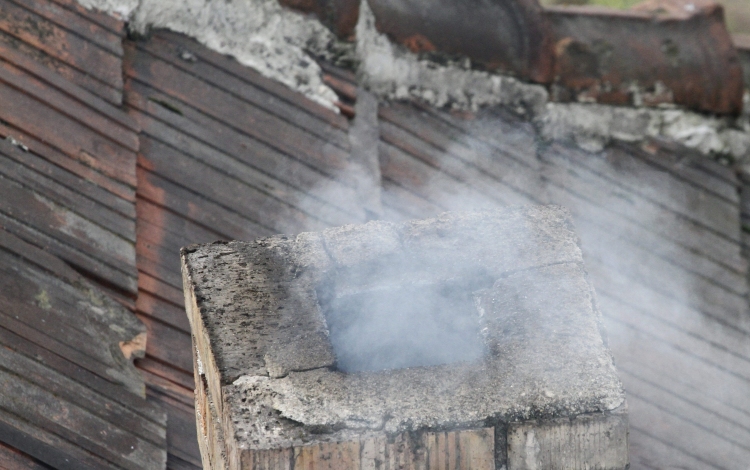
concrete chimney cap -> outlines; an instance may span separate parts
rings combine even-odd
[[[369,434],[484,427],[521,420],[557,418],[613,411],[624,405],[624,393],[604,340],[593,288],[589,285],[569,212],[558,206],[534,206],[465,214],[447,213],[432,219],[402,223],[376,222],[290,236],[276,236],[252,242],[233,242],[187,247],[182,252],[188,310],[198,355],[205,370],[205,393],[212,396],[219,416],[229,417],[230,439],[244,449],[267,449],[363,438]],[[476,296],[487,352],[481,359],[432,366],[349,373],[338,371],[323,310],[327,299],[373,289],[384,291],[405,282],[419,285],[473,277],[476,273],[490,280]]]

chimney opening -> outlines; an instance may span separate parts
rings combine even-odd
[[[492,287],[493,279],[485,272],[433,282],[420,280],[373,286],[363,289],[336,292],[335,283],[329,282],[317,292],[326,321],[338,370],[345,373],[366,372],[475,361],[483,357],[487,349],[483,340],[480,313],[475,300],[482,291]]]

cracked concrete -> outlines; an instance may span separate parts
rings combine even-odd
[[[95,8],[127,21],[131,32],[142,35],[155,28],[166,28],[194,38],[207,47],[218,52],[232,56],[240,63],[256,70],[263,75],[286,85],[325,107],[338,112],[333,103],[338,100],[336,94],[322,81],[321,70],[314,57],[330,60],[346,52],[346,45],[337,40],[334,34],[313,17],[282,7],[277,0],[82,0],[78,2],[88,8]]]
[[[330,59],[346,55],[352,63],[359,63],[358,74],[361,84],[382,100],[418,100],[434,106],[473,111],[483,107],[503,106],[534,122],[543,139],[569,141],[588,151],[598,151],[614,140],[639,143],[653,137],[673,140],[710,156],[741,163],[750,161],[750,122],[747,115],[739,118],[719,118],[675,108],[622,107],[581,103],[551,103],[546,87],[525,83],[514,78],[472,69],[469,59],[455,59],[439,63],[417,55],[392,42],[376,30],[372,13],[366,1],[362,1],[356,32],[356,48],[340,41],[315,18],[281,7],[277,0],[187,0],[78,0],[84,7],[100,9],[128,21],[131,31],[144,34],[150,28],[167,28],[193,37],[211,49],[233,56],[241,63],[300,92],[315,102],[336,111],[337,95],[322,81],[320,68],[312,57]]]
[[[358,439],[378,433],[395,434],[425,430],[481,428],[494,423],[608,412],[622,406],[625,398],[610,355],[601,335],[601,322],[593,291],[586,278],[581,253],[568,211],[553,205],[459,214],[447,213],[436,218],[399,224],[378,221],[292,237],[278,236],[251,243],[233,242],[198,246],[183,249],[183,265],[191,322],[202,360],[208,397],[224,397],[216,404],[228,448],[267,449]],[[330,299],[365,291],[387,295],[389,289],[406,284],[426,285],[466,278],[478,270],[490,278],[489,286],[475,292],[486,351],[480,358],[436,365],[347,373],[336,370],[328,334],[318,334],[329,326],[322,316]],[[284,351],[274,351],[274,344],[284,344]]]

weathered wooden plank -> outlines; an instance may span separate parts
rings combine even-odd
[[[26,262],[30,262],[34,267],[50,273],[64,281],[69,282],[75,281],[80,275],[60,259],[32,245],[13,235],[4,229],[0,229],[0,246],[4,250],[23,259]]]
[[[495,467],[495,432],[494,428],[487,428],[478,430],[458,431],[458,444],[460,459],[459,468],[477,470],[493,470]]]
[[[630,448],[631,469],[642,468],[650,470],[658,470],[672,466],[676,468],[706,468],[706,463],[700,461],[688,454],[682,452],[674,446],[675,443],[662,440],[657,436],[653,435],[651,430],[643,430],[639,428],[631,427],[629,440]]]
[[[36,306],[25,299],[21,301],[11,297],[2,296],[0,300],[0,325],[36,341],[45,348],[45,339],[53,340],[46,343],[46,347],[101,375],[105,378],[112,379],[107,374],[107,367],[112,367],[117,365],[113,359],[112,343],[104,341],[88,332],[82,331],[70,326],[81,320],[70,312],[60,313],[56,304],[55,311]],[[7,279],[7,273],[2,273],[3,278],[0,282],[0,286],[12,292],[22,290],[17,283],[10,283]],[[35,301],[45,306],[47,290],[35,290],[37,293]],[[119,353],[114,349],[114,354]]]
[[[487,147],[493,147],[507,157],[512,158],[531,169],[538,168],[539,162],[536,157],[536,146],[526,133],[514,137],[519,139],[523,144],[514,146],[512,151],[508,151],[507,146],[508,142],[501,146],[497,145],[491,146],[472,137],[470,133],[439,121],[426,112],[422,111],[411,105],[399,103],[392,103],[379,107],[379,118],[389,122],[409,132],[424,141],[445,152],[450,152],[463,157],[470,161],[476,160],[476,153],[486,152],[491,154],[495,153]],[[510,143],[516,139],[509,139]]]
[[[293,450],[288,448],[284,449],[261,450],[252,453],[252,457],[248,459],[248,467],[243,461],[243,468],[250,468],[256,470],[292,470],[293,466]],[[316,466],[313,468],[348,468],[341,466],[320,467]],[[302,466],[298,468],[312,468],[309,466]],[[294,468],[297,468],[295,463]],[[350,468],[357,468],[355,467],[347,467]]]
[[[743,271],[747,266],[739,254],[739,244],[707,228],[695,220],[677,214],[633,193],[622,191],[598,178],[585,178],[577,166],[571,165],[561,158],[555,158],[548,154],[547,159],[552,164],[544,166],[543,173],[550,183],[548,193],[562,194],[554,186],[596,205],[609,212],[645,229],[650,229],[664,238],[673,240],[687,248],[706,255],[724,265],[734,267],[735,271]],[[557,200],[552,196],[552,202]]]
[[[750,456],[748,451],[721,438],[705,428],[702,424],[693,422],[689,416],[677,416],[664,410],[661,404],[655,404],[633,394],[629,394],[628,401],[631,412],[630,417],[632,427],[637,429],[648,430],[651,435],[656,436],[663,441],[669,442],[682,451],[702,462],[706,468],[734,468],[737,462],[746,462]],[[687,447],[686,443],[701,443],[694,446]],[[655,462],[659,467],[667,462]]]
[[[0,212],[31,229],[26,231],[32,237],[36,238],[37,233],[43,234],[122,272],[135,278],[135,265],[134,261],[135,249],[134,243],[92,222],[81,215],[37,193],[31,191],[0,174]],[[64,259],[69,259],[62,253],[56,253]],[[14,230],[9,225],[8,230]]]
[[[143,198],[139,198],[136,204],[138,223],[146,223],[150,225],[149,235],[153,241],[158,241],[162,239],[162,233],[167,234],[171,237],[176,237],[181,240],[192,241],[188,243],[206,243],[222,239],[224,237],[212,227],[206,227],[199,224],[192,220],[188,219],[183,214],[177,214],[161,206],[159,206]],[[179,246],[184,246],[184,243]]]
[[[475,181],[460,181],[453,176],[428,165],[404,153],[398,149],[382,141],[379,147],[379,153],[381,165],[381,172],[384,178],[388,178],[424,198],[449,210],[473,210],[488,209],[518,203],[528,202],[529,200],[510,191],[503,195],[503,199],[498,200],[499,195],[493,194],[492,198],[475,186]]]
[[[2,116],[3,120],[29,134],[45,137],[45,141],[74,159],[117,180],[134,187],[136,186],[134,166],[135,153],[104,136],[93,131],[84,125],[32,97],[13,88],[4,83],[0,83],[0,98],[3,102]],[[31,144],[27,144],[35,151]]]
[[[172,65],[186,73],[195,76],[216,87],[231,94],[238,99],[271,113],[290,123],[327,141],[344,149],[349,149],[349,142],[347,133],[343,130],[330,124],[316,115],[312,115],[299,107],[276,96],[261,88],[256,87],[253,81],[241,78],[227,72],[204,60],[186,61],[180,58],[180,53],[184,50],[182,46],[169,40],[161,35],[157,35],[147,42],[135,43],[140,53],[148,54]],[[294,101],[302,101],[307,99],[301,95]]]
[[[86,40],[119,57],[123,55],[121,34],[116,34],[111,31],[68,9],[49,0],[25,0],[21,2],[18,0],[4,0],[11,2],[20,7],[22,7],[77,35],[81,36]]]
[[[315,445],[294,448],[294,463],[293,468],[316,470],[360,470],[360,442],[342,442],[340,443],[322,443]],[[271,462],[265,461],[265,468],[274,468],[267,464],[272,463],[278,457],[271,452],[264,452],[260,460],[264,458],[270,458]]]
[[[168,454],[167,463],[167,468],[171,470],[202,470],[203,467],[201,465],[192,463],[184,460],[172,454]]]
[[[696,204],[723,207],[723,211],[735,210],[740,198],[738,192],[739,182],[735,177],[732,181],[720,179],[697,169],[696,159],[706,160],[705,155],[692,155],[693,159],[685,158],[680,159],[680,154],[671,154],[671,160],[665,156],[655,157],[646,152],[621,145],[606,149],[605,159],[584,160],[593,167],[604,167],[603,173],[616,174],[618,178],[628,185],[637,190],[658,196],[690,208]],[[633,177],[638,178],[648,174],[646,181],[634,181]],[[622,177],[626,173],[631,177]],[[668,178],[661,177],[666,173]],[[660,177],[654,178],[654,174]]]
[[[30,190],[4,175],[0,175],[0,196],[0,211],[19,221],[84,252],[89,252],[98,259],[126,272],[134,268],[134,242],[123,237],[133,238],[132,226],[128,228],[131,233],[120,234],[106,229],[86,218],[86,213],[81,214],[61,205],[61,201],[56,198],[52,199]]]
[[[629,370],[639,370],[643,368],[649,368],[662,377],[662,384],[668,385],[678,381],[682,386],[700,390],[702,394],[714,400],[722,402],[746,416],[750,415],[750,404],[746,399],[749,382],[696,357],[690,351],[677,345],[656,342],[649,332],[637,329],[610,316],[605,312],[604,318],[611,348],[617,364],[621,364]]]
[[[737,180],[737,175],[735,171],[731,166],[723,164],[716,160],[708,158],[698,150],[688,148],[681,143],[665,139],[655,139],[645,144],[644,149],[650,152],[656,151],[660,157],[664,155],[668,160],[672,161],[676,158],[681,159],[686,156],[690,159],[690,166],[702,172],[713,176],[730,184],[735,184]]]
[[[246,171],[220,172],[203,162],[187,157],[176,150],[148,137],[142,137],[142,153],[145,157],[140,165],[150,171],[173,181],[232,211],[282,232],[293,232],[305,229],[317,229],[330,225],[342,224],[348,217],[327,204],[321,203],[314,208],[306,208],[313,203],[305,201],[311,198],[290,188],[271,187],[260,178],[256,178]]]
[[[41,430],[20,419],[7,410],[0,408],[0,433],[3,437],[4,442],[29,454],[39,459],[46,464],[60,470],[90,470],[116,468],[106,461],[84,450],[52,433]]]
[[[163,445],[155,445],[88,412],[79,406],[61,399],[48,391],[27,381],[21,376],[0,371],[0,408],[9,411],[23,419],[36,428],[53,433],[82,449],[107,460],[116,466],[127,469],[139,470],[165,463],[166,453]]]
[[[134,130],[135,125],[128,116],[92,95],[87,96],[82,90],[77,92],[75,96],[69,96],[44,81],[44,77],[37,77],[6,61],[0,69],[0,80],[9,86],[32,97],[36,100],[64,115],[69,119],[73,119],[83,126],[98,133],[102,138],[110,140],[124,148],[133,151],[138,151],[138,137]],[[120,123],[127,123],[127,127]],[[95,105],[90,107],[89,102]]]
[[[746,291],[734,292],[723,285],[715,282],[711,277],[703,276],[687,270],[663,258],[656,253],[621,238],[616,231],[605,230],[591,224],[579,223],[583,248],[588,256],[601,260],[607,265],[635,281],[640,282],[675,298],[680,299],[684,303],[705,311],[724,311],[730,318],[739,319],[748,307],[744,298]]]
[[[138,285],[139,291],[146,291],[157,297],[173,304],[173,305],[180,306],[184,304],[184,298],[181,290],[163,282],[159,279],[155,278],[149,274],[141,272],[138,278]]]
[[[49,0],[68,9],[78,14],[93,23],[97,24],[122,37],[125,37],[125,28],[124,21],[106,13],[87,9],[82,6],[75,0]]]
[[[327,442],[298,447],[263,450],[239,450],[241,464],[236,468],[251,469],[281,469],[330,470],[334,469],[389,470],[469,469],[478,470],[490,470],[495,468],[495,435],[493,427],[458,431],[440,432],[406,433],[393,436],[382,435],[369,437],[361,441]],[[198,419],[205,427],[204,435],[207,439],[204,444],[208,446],[203,451],[213,455],[220,453],[224,441],[213,413],[207,408],[201,413],[208,413],[208,417]],[[198,405],[205,406],[210,400],[205,388],[199,386]],[[210,468],[224,468],[219,465]],[[233,449],[227,450],[231,456]]]
[[[122,295],[129,295],[135,297],[137,290],[136,272],[130,268],[125,272],[86,253],[59,241],[55,238],[33,229],[29,226],[21,223],[16,218],[11,218],[0,212],[0,221],[4,229],[31,245],[48,251],[64,260],[79,271],[97,282],[102,282],[120,291]]]
[[[416,218],[424,218],[436,215],[446,210],[400,186],[398,181],[392,181],[384,176],[382,183],[381,196],[384,208],[391,208],[398,213],[397,220]]]
[[[618,365],[618,370],[627,390],[630,383],[636,380],[660,390],[655,392],[663,396],[665,394],[670,395],[659,402],[668,402],[674,400],[679,400],[710,412],[713,416],[711,420],[722,420],[726,426],[739,427],[745,432],[750,428],[750,414],[723,400],[708,395],[700,389],[692,387],[681,380],[665,376],[647,364],[640,364],[636,366],[629,361]],[[650,395],[641,393],[641,395],[648,396]],[[678,373],[682,371],[673,371]]]
[[[56,75],[63,81],[67,81],[70,86],[79,87],[107,102],[117,105],[122,102],[122,89],[103,82],[96,78],[52,56],[14,36],[0,30],[0,54],[6,56],[11,52],[15,52],[17,56],[22,56],[26,57],[40,68],[45,68],[52,73],[48,75]]]
[[[690,249],[675,241],[653,231],[653,224],[643,223],[635,223],[609,211],[572,192],[565,191],[557,186],[549,186],[549,192],[554,198],[556,202],[570,208],[576,218],[578,231],[583,232],[591,226],[607,231],[623,240],[638,246],[686,270],[700,275],[711,281],[724,286],[729,290],[743,296],[747,291],[747,285],[744,272],[736,270],[737,266],[727,265],[720,263],[694,248]],[[595,250],[601,243],[591,247]]]
[[[146,357],[137,360],[137,365],[146,380],[149,396],[154,395],[162,395],[192,409],[195,403],[194,390],[195,384],[192,372],[187,372],[147,355]]]
[[[553,470],[587,470],[591,468],[612,469],[628,469],[627,441],[628,429],[628,420],[627,415],[614,414],[579,415],[572,419],[568,418],[543,422],[533,422],[510,423],[508,427],[508,470],[535,470],[541,468]]]
[[[144,324],[147,328],[150,341],[147,344],[147,354],[174,367],[187,372],[192,372],[192,346],[191,339],[189,334],[171,327],[149,316],[140,314],[138,317]]]
[[[385,450],[386,444],[386,436],[379,436],[364,440],[360,444],[360,470],[380,470],[386,461],[386,454]]]
[[[133,393],[144,394],[143,382],[128,360],[134,355],[142,354],[145,348],[145,329],[128,311],[96,292],[92,286],[79,279],[79,286],[63,284],[42,273],[27,269],[17,260],[3,256],[3,264],[11,263],[17,270],[9,269],[0,274],[4,292],[0,300],[0,325],[9,330],[99,375],[104,379],[121,384]]]
[[[713,409],[706,407],[702,402],[692,402],[668,390],[662,385],[647,382],[625,372],[621,372],[622,377],[627,393],[645,399],[651,403],[656,404],[666,412],[676,416],[683,417],[696,424],[725,441],[745,452],[750,452],[750,427],[745,423],[738,423],[734,420],[729,420],[719,417]]]
[[[135,200],[135,187],[112,178],[76,160],[72,159],[67,155],[41,141],[35,136],[17,128],[0,123],[0,136],[11,137],[30,148],[32,153],[69,172],[87,182],[102,188],[111,193],[116,197],[132,204]]]
[[[177,214],[183,214],[187,218],[206,227],[214,227],[229,239],[253,239],[275,233],[275,231],[252,221],[226,209],[186,189],[139,166],[138,170],[139,180],[138,195]],[[140,157],[142,161],[146,162],[145,157]]]
[[[201,459],[197,439],[195,412],[193,406],[187,406],[181,403],[176,402],[164,396],[153,396],[167,413],[168,417],[168,425],[167,432],[169,453],[197,467],[202,468],[201,463]],[[190,393],[192,396],[192,389]]]
[[[72,191],[76,195],[70,195],[71,199],[79,201],[82,196],[87,199],[78,203],[85,207],[97,207],[97,212],[103,209],[105,214],[113,213],[109,217],[119,217],[132,221],[136,216],[135,206],[132,202],[117,196],[91,181],[80,177],[50,162],[42,157],[21,149],[7,141],[1,141],[0,146],[0,153],[3,159],[14,163],[12,167],[23,173],[29,181],[45,182],[30,187],[40,193],[46,185],[58,186],[62,187],[61,191]],[[118,230],[122,230],[124,236],[131,230],[124,226],[118,226]],[[89,201],[93,201],[97,205],[91,206]]]
[[[96,92],[90,90],[88,84],[93,78],[86,74],[84,78],[77,78],[77,73],[86,73],[72,69],[68,69],[64,64],[56,62],[54,58],[31,51],[25,51],[28,46],[23,47],[0,47],[0,57],[4,61],[32,76],[54,90],[82,103],[85,103],[87,107],[128,129],[138,131],[136,122],[119,108],[120,100],[113,101]],[[107,84],[97,81],[93,84],[98,88],[103,87],[121,97],[122,88],[116,89]],[[57,68],[62,68],[63,72],[57,71]],[[91,124],[96,125],[96,121]],[[73,77],[69,76],[72,72]]]
[[[456,129],[470,137],[469,142],[476,140],[486,143],[506,155],[528,163],[531,167],[538,168],[541,163],[536,156],[537,143],[536,138],[536,131],[531,123],[503,108],[490,108],[474,113],[453,113],[418,102],[409,103],[416,109],[431,116],[429,122],[434,124],[435,119],[443,124],[436,127],[441,130],[445,125]]]
[[[467,161],[449,153],[438,150],[399,128],[383,120],[380,124],[381,139],[390,145],[409,155],[422,161],[442,172],[450,175],[460,180],[471,184],[483,193],[500,201],[507,198],[509,193],[514,193],[531,202],[538,201],[544,193],[538,171],[527,168],[510,159],[499,159],[496,154],[477,153],[473,160]]]
[[[642,199],[657,207],[698,223],[706,229],[732,241],[739,242],[739,228],[734,221],[737,217],[738,207],[736,203],[732,203],[679,181],[667,172],[656,171],[624,153],[608,153],[606,158],[611,158],[612,162],[586,153],[554,145],[543,154],[542,158],[546,161],[566,169],[572,169],[582,181],[590,182],[597,181],[610,187],[610,191],[619,192],[625,195],[622,199],[637,198]]]
[[[166,443],[166,431],[163,420],[159,424],[144,418],[115,401],[100,394],[96,391],[77,382],[31,359],[2,347],[0,351],[4,371],[20,376],[36,386],[53,394],[63,400],[82,408],[104,420],[154,445],[163,447]]]
[[[216,67],[236,76],[271,94],[333,125],[346,131],[349,125],[348,119],[334,111],[305,98],[288,87],[272,79],[266,78],[256,71],[239,63],[231,57],[213,52],[200,45],[193,39],[183,35],[164,30],[158,32],[157,35],[194,53],[199,60],[205,61]]]
[[[80,70],[85,71],[103,82],[111,84],[116,88],[122,88],[122,76],[120,72],[121,63],[120,58],[78,35],[72,33],[31,11],[20,7],[9,0],[4,0],[0,16],[0,30],[12,35],[52,56],[61,60]]]
[[[181,108],[182,115],[172,112],[152,100],[159,99],[160,94],[137,83],[132,83],[127,99],[130,106],[141,111],[138,116],[145,133],[168,145],[209,164],[220,170],[248,174],[252,180],[258,180],[261,188],[267,188],[283,196],[288,187],[298,190],[296,201],[320,199],[349,213],[358,214],[362,210],[353,203],[356,199],[356,190],[346,181],[341,181],[327,177],[306,162],[283,154],[259,141],[242,134],[189,107]],[[148,100],[135,89],[152,98]]]
[[[53,468],[32,457],[10,446],[0,442],[0,467],[4,470],[51,470]]]
[[[255,470],[257,466],[254,455],[245,454],[245,462],[240,461],[236,454],[228,455],[222,428],[217,421],[218,414],[213,400],[208,394],[206,378],[198,364],[202,363],[196,348],[193,352],[194,357],[195,397],[195,410],[196,426],[199,446],[204,468],[222,470],[228,470],[228,459],[233,459],[231,463],[243,469],[248,468]],[[286,450],[290,468],[292,464],[293,453],[291,449]]]
[[[172,104],[178,108],[185,103],[209,115],[222,122],[227,126],[259,140],[281,152],[299,159],[304,159],[325,173],[334,176],[347,168],[348,149],[341,149],[262,110],[245,104],[230,95],[199,79],[186,74],[162,61],[153,59],[145,55],[139,55],[137,59],[125,65],[126,74],[132,79],[153,87],[178,101]]]
[[[126,203],[133,215],[125,216],[111,210],[94,199],[66,186],[61,185],[54,180],[31,169],[12,158],[8,158],[5,154],[10,154],[16,157],[23,157],[32,164],[41,159],[20,150],[4,141],[0,141],[0,172],[4,177],[26,187],[61,206],[67,208],[119,236],[135,243],[135,211],[132,203]],[[80,182],[79,188],[83,190],[89,189],[93,190],[100,189],[84,181],[77,180]]]
[[[641,160],[656,169],[666,171],[675,177],[692,185],[706,190],[735,204],[739,198],[736,190],[738,183],[736,175],[729,175],[722,177],[706,170],[701,161],[706,160],[705,155],[691,149],[681,149],[673,151],[662,151],[654,144],[648,143],[638,146],[621,142],[614,142],[608,152],[624,152],[636,159]]]
[[[152,244],[145,240],[140,240],[138,247],[138,252],[137,259],[139,271],[159,279],[161,281],[177,289],[181,288],[179,269],[175,272],[175,264],[170,258],[169,254],[173,251],[166,247]]]
[[[622,250],[616,259],[604,252],[587,250],[587,261],[602,263],[604,269],[622,273],[633,284],[638,284],[706,314],[711,317],[745,332],[750,331],[750,320],[747,313],[748,307],[743,297],[738,296],[707,282],[699,277],[681,270],[646,252],[642,252],[631,245],[626,250]],[[606,236],[603,242],[611,242],[614,249],[618,248],[617,242]],[[595,280],[596,285],[601,284]],[[589,239],[589,245],[593,244]]]
[[[51,302],[60,302],[62,306],[73,308],[93,317],[103,319],[107,335],[116,334],[108,328],[111,323],[119,323],[122,328],[120,333],[125,333],[122,329],[127,324],[139,331],[138,322],[128,314],[122,316],[119,307],[110,304],[108,299],[80,276],[57,258],[35,246],[25,242],[6,231],[0,230],[0,244],[5,249],[0,251],[0,255],[5,261],[0,271],[7,273],[9,282],[18,283],[21,277],[27,280],[4,294],[16,296],[10,300],[24,299],[21,295],[25,292],[30,296],[35,294],[29,293],[33,286],[43,289],[48,285],[50,292],[46,294],[44,301],[36,299],[32,302],[29,296],[26,300],[33,304],[52,306]],[[106,303],[107,309],[98,308]],[[85,302],[81,303],[82,298]]]
[[[750,382],[750,359],[727,349],[726,345],[708,341],[689,332],[684,331],[677,327],[660,321],[653,316],[646,315],[631,306],[620,303],[603,294],[600,301],[601,307],[607,311],[610,318],[630,327],[642,331],[647,332],[648,340],[672,345],[690,352],[693,357],[720,368],[738,377]]]
[[[102,395],[119,403],[142,418],[163,426],[165,420],[162,410],[155,405],[130,392],[120,385],[99,376],[53,352],[3,327],[0,327],[0,344],[27,357],[32,357],[42,364],[59,372],[63,375]]]
[[[600,294],[602,304],[613,310],[605,312],[613,318],[617,318],[637,328],[639,324],[650,325],[655,329],[676,329],[680,333],[705,342],[746,361],[750,360],[750,347],[748,340],[750,333],[736,328],[729,323],[717,321],[703,313],[682,303],[681,300],[668,297],[631,280],[592,260],[590,270],[594,284]]]
[[[119,336],[130,337],[130,313],[121,309],[115,315],[116,306],[96,292],[74,273],[63,271],[65,282],[71,283],[67,289],[42,272],[24,270],[25,263],[5,260],[0,264],[6,267],[12,279],[0,275],[4,281],[3,293],[17,306],[11,309],[11,317],[0,318],[4,327],[0,327],[0,363],[4,364],[0,377],[1,407],[24,419],[3,423],[12,427],[11,435],[25,450],[45,459],[52,458],[57,468],[88,468],[109,468],[110,464],[98,459],[103,456],[110,462],[119,462],[118,468],[147,468],[162,464],[165,459],[165,417],[160,411],[137,396],[138,387],[120,385],[125,377],[123,366],[132,367],[123,356],[118,364],[117,356],[134,349],[116,343]],[[97,345],[101,351],[93,353],[95,357],[105,357],[105,366],[96,376],[87,371],[93,363],[91,358],[81,360],[83,367],[77,366],[63,358],[74,356]],[[76,329],[87,337],[72,342],[76,347],[67,351],[60,347],[59,339],[72,339],[66,334]],[[54,336],[40,342],[34,329],[19,327],[25,319],[37,329],[49,329]],[[66,324],[56,323],[52,312],[62,313],[66,310],[76,316]],[[71,298],[66,304],[60,301],[77,290],[82,290],[77,301]],[[28,300],[43,280],[48,279],[40,293]],[[6,329],[9,325],[25,337],[19,337]],[[89,309],[94,310],[101,320],[92,319]],[[112,316],[124,314],[123,323]],[[114,325],[122,332],[115,333]],[[36,258],[49,256],[41,253]],[[7,285],[11,279],[18,282]]]
[[[460,159],[485,171],[500,181],[507,180],[509,175],[527,178],[532,187],[528,189],[529,193],[534,194],[533,186],[537,191],[541,189],[541,184],[533,181],[539,179],[538,169],[541,163],[536,159],[535,146],[535,141],[525,142],[526,146],[524,149],[530,157],[520,160],[512,157],[494,146],[478,141],[471,132],[455,130],[453,138],[458,142],[442,146],[434,144],[418,135],[411,132],[409,127],[405,128],[387,119],[381,119],[379,123],[382,136],[390,143],[397,146],[403,146],[404,150],[411,153],[410,149],[429,158],[429,154],[448,154]],[[428,119],[429,124],[442,131],[445,126]],[[424,114],[411,116],[416,120],[421,120]],[[400,120],[407,120],[403,115]],[[414,110],[410,114],[418,114]],[[420,125],[427,124],[423,120]]]
[[[7,251],[33,264],[36,268],[40,268],[44,272],[48,272],[65,281],[74,284],[80,279],[80,274],[74,270],[60,259],[17,237],[5,230],[0,230],[0,245]],[[135,309],[135,303],[131,298],[127,297],[120,291],[115,290],[110,285],[100,285],[99,287],[103,293],[127,308],[131,311]]]

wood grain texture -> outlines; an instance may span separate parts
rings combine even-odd
[[[510,423],[508,431],[508,470],[533,470],[541,468],[553,470],[588,470],[594,468],[603,470],[628,468],[627,440],[628,434],[627,418],[615,414],[600,416],[587,416],[544,423]]]
[[[192,395],[195,381],[185,373],[194,369],[179,268],[179,248],[192,243],[237,239],[251,239],[280,232],[294,233],[364,219],[363,211],[356,203],[356,189],[346,178],[348,152],[347,120],[260,76],[256,73],[177,34],[156,32],[150,41],[125,44],[126,104],[141,133],[137,172],[137,262],[139,273],[138,315],[149,328],[150,341],[146,357],[138,362],[156,396],[171,397]],[[198,442],[182,431],[169,440],[169,454],[187,465],[197,465]],[[194,63],[179,58],[178,52],[187,49],[198,58]],[[184,416],[168,406],[170,418],[185,423]]]
[[[11,445],[57,468],[111,468],[136,469],[163,465],[166,459],[166,421],[164,415],[146,401],[143,380],[131,362],[134,357],[145,353],[145,329],[132,314],[58,259],[3,230],[0,234],[0,282],[2,293],[0,297],[0,361],[3,365],[0,375],[0,420]]]
[[[49,470],[52,468],[44,464],[38,460],[20,451],[0,442],[0,467],[4,470]]]
[[[63,5],[47,0],[30,0],[26,1],[4,0],[1,5],[0,24],[0,42],[8,48],[14,49],[31,58],[75,84],[114,104],[120,104],[122,97],[123,80],[120,66],[123,53],[121,43],[124,33],[122,22],[113,22],[91,12],[82,11],[72,5]]]

